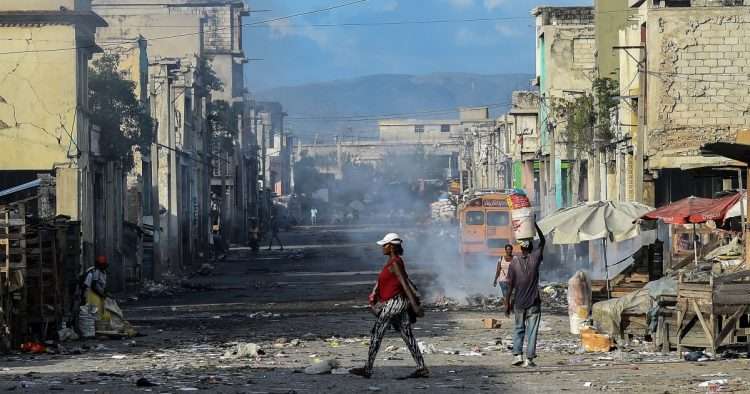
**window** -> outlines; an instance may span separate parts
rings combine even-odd
[[[484,212],[472,211],[471,212],[467,212],[465,216],[465,221],[467,225],[483,225],[484,223]]]
[[[414,132],[417,133],[424,133],[424,125],[415,125],[414,128]]]
[[[493,212],[487,212],[487,225],[496,227],[505,226],[509,225],[510,219],[508,212],[495,211]]]
[[[488,248],[493,249],[504,249],[505,245],[507,245],[510,243],[509,240],[505,239],[489,239],[488,238],[487,243]]]
[[[442,133],[449,133],[450,131],[450,125],[444,124],[440,127],[441,134]]]

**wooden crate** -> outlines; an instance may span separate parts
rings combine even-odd
[[[675,323],[678,333],[676,338],[677,348],[680,352],[683,347],[702,347],[710,350],[715,353],[718,348],[726,345],[749,344],[748,337],[750,333],[750,327],[745,327],[750,306],[750,271],[743,271],[738,273],[715,277],[711,276],[709,282],[686,282],[681,275],[678,282],[677,313],[677,319]]]

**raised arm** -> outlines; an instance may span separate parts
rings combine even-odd
[[[540,253],[542,253],[545,245],[546,243],[546,239],[542,231],[539,227],[537,223],[535,221],[535,225],[538,236],[540,241],[538,246],[540,250]]]

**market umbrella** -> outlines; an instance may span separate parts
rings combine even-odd
[[[640,232],[640,226],[636,222],[641,216],[654,209],[646,205],[635,202],[607,201],[594,201],[581,204],[573,207],[561,209],[538,222],[538,226],[545,235],[554,231],[553,244],[575,244],[585,241],[601,239],[603,243],[603,252],[607,292],[609,297],[609,280],[606,250],[606,243],[608,239],[614,242],[619,242],[636,237]]]
[[[693,230],[694,258],[697,264],[698,256],[695,225],[709,221],[723,221],[726,217],[728,211],[741,199],[741,193],[737,193],[714,199],[691,196],[669,204],[647,213],[640,218],[646,220],[661,220],[668,224],[693,224]]]

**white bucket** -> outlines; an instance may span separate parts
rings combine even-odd
[[[579,317],[578,314],[569,314],[570,328],[570,333],[576,335],[580,334],[581,328],[586,321],[586,319]]]
[[[78,327],[82,337],[85,338],[92,338],[95,336],[96,328],[96,320],[98,308],[94,305],[86,304],[88,305],[81,306],[78,318]]]
[[[518,240],[534,238],[535,234],[534,218],[531,208],[519,208],[511,211],[512,225],[515,239]]]

